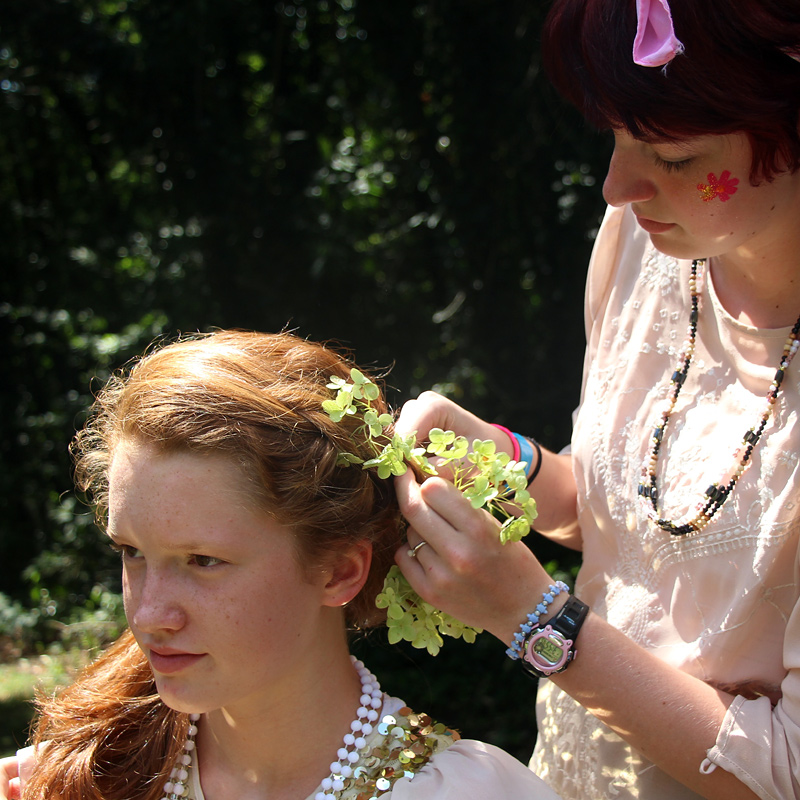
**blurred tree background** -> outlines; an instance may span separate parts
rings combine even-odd
[[[553,93],[539,65],[539,35],[547,3],[482,0],[297,0],[293,2],[245,0],[4,0],[0,20],[0,400],[0,657],[7,661],[56,646],[87,646],[115,631],[119,620],[117,565],[71,491],[67,446],[99,382],[155,338],[217,327],[294,330],[305,337],[341,342],[366,366],[388,369],[394,404],[434,387],[482,415],[559,448],[569,440],[570,413],[578,400],[583,342],[582,294],[592,237],[603,209],[600,187],[609,148]],[[389,648],[379,634],[356,644],[389,689],[468,734],[498,743],[525,759],[534,741],[533,687],[487,636],[472,646],[448,642],[436,660],[414,650]],[[574,571],[576,557],[539,542],[532,543],[557,570]]]

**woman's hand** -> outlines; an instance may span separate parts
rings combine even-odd
[[[582,550],[581,532],[577,520],[577,491],[570,454],[555,454],[540,446],[542,461],[537,470],[537,477],[529,488],[537,504],[536,531],[551,539],[575,550]],[[428,391],[405,403],[395,426],[397,433],[405,436],[416,432],[419,441],[424,442],[429,431],[437,427],[465,437],[470,444],[476,439],[495,441],[498,450],[512,455],[513,443],[505,432],[462,408],[452,401],[434,392]],[[406,483],[397,483],[398,494],[406,494]],[[441,474],[446,478],[450,476],[445,467]]]
[[[499,523],[487,512],[475,509],[457,488],[441,477],[432,477],[419,484],[410,471],[394,480],[401,511],[409,523],[408,544],[397,552],[396,561],[415,591],[429,603],[471,626],[488,630],[507,643],[527,613],[534,608],[551,581],[527,546],[519,542],[502,545],[499,539]],[[403,406],[395,429],[403,436],[416,432],[422,441],[433,427],[450,430],[468,439],[495,440],[499,450],[511,453],[512,444],[507,434],[435,392],[426,392]],[[408,550],[423,541],[427,543],[411,558]]]
[[[18,800],[21,796],[20,792],[19,769],[18,758],[16,756],[0,759],[0,800]]]
[[[418,398],[406,402],[403,406],[395,427],[396,431],[403,436],[416,432],[421,441],[425,440],[429,431],[434,428],[453,431],[458,435],[464,436],[470,443],[475,439],[487,440],[491,439],[496,442],[498,449],[508,453],[512,453],[512,443],[507,435],[494,426],[461,407],[452,401],[432,391],[425,391]]]
[[[534,609],[552,581],[533,554],[523,542],[501,544],[498,531],[499,524],[488,512],[474,509],[458,489],[442,478],[429,478],[420,486],[410,471],[395,480],[401,511],[409,522],[408,545],[398,550],[395,560],[406,578],[418,594],[431,604],[469,625],[487,630],[508,644],[526,615]],[[408,550],[423,541],[427,543],[411,558]],[[559,597],[552,607],[555,612],[563,601]]]

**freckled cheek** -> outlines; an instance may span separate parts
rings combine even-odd
[[[122,584],[123,605],[127,619],[130,623],[138,605],[140,595],[135,582],[128,577],[127,573],[123,571]]]
[[[267,592],[255,590],[239,595],[235,595],[219,600],[216,605],[218,616],[225,628],[235,636],[253,636],[258,638],[276,631],[284,623],[289,624],[292,617],[291,608],[284,592]]]

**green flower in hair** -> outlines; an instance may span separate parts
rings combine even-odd
[[[342,452],[338,454],[338,464],[376,470],[379,478],[384,479],[404,474],[411,465],[420,474],[430,476],[439,474],[438,470],[446,466],[452,482],[476,509],[482,508],[500,520],[499,537],[502,544],[519,541],[529,532],[536,515],[536,504],[527,490],[526,465],[512,460],[505,452],[498,453],[493,440],[475,440],[470,444],[465,437],[437,428],[429,430],[427,447],[418,446],[416,432],[403,437],[392,431],[393,417],[387,413],[379,413],[372,405],[380,396],[380,388],[356,368],[352,368],[349,381],[333,375],[327,386],[336,396],[321,403],[323,409],[335,423],[349,416],[361,421],[352,435],[372,449],[373,457],[364,459],[352,453]],[[443,635],[472,642],[480,630],[466,625],[424,601],[412,588],[397,566],[389,569],[382,592],[376,598],[376,606],[386,610],[389,642],[408,641],[436,656],[443,644]],[[435,457],[435,464],[428,458]]]

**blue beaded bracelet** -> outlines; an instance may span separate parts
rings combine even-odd
[[[540,446],[535,439],[513,432],[512,435],[516,441],[520,452],[518,461],[527,463],[526,472],[529,485],[538,474],[542,463],[542,455]],[[534,449],[536,450],[537,458],[535,468],[533,464]]]
[[[541,616],[546,613],[548,607],[562,591],[569,592],[569,588],[563,581],[558,581],[554,584],[549,586],[548,591],[543,594],[542,600],[537,606],[534,612],[528,614],[526,620],[520,625],[520,629],[514,636],[510,646],[506,651],[506,655],[513,660],[520,659],[522,646],[526,636],[536,627],[538,627]]]

